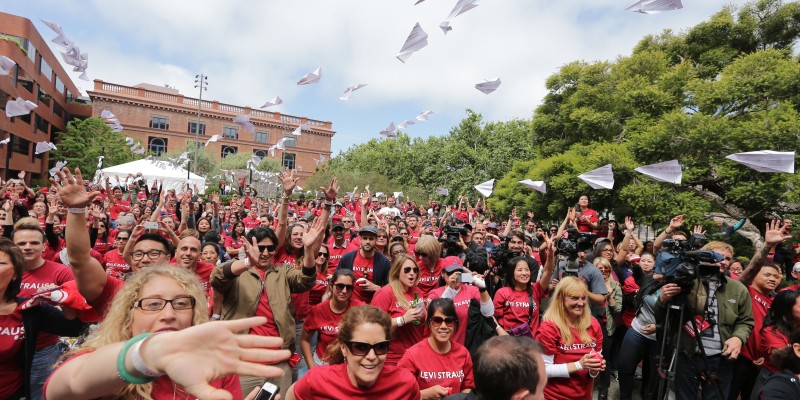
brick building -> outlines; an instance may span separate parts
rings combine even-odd
[[[296,169],[302,181],[313,173],[321,154],[328,160],[331,153],[331,140],[335,133],[332,129],[332,123],[251,108],[203,100],[200,107],[199,142],[202,149],[218,161],[227,154],[245,153],[278,159],[284,167]],[[94,90],[88,92],[92,105],[92,116],[99,116],[103,110],[109,110],[117,117],[124,128],[123,133],[139,142],[152,153],[179,152],[191,147],[195,140],[195,134],[198,128],[198,99],[186,97],[173,88],[144,84],[129,86],[94,80]],[[233,118],[238,114],[251,114],[250,120],[255,126],[255,132],[251,133],[234,123]],[[285,151],[277,150],[272,157],[267,149],[284,137],[291,137]],[[307,124],[300,137],[291,133],[301,124]],[[219,140],[202,147],[212,135],[219,135]]]
[[[42,180],[48,177],[49,153],[35,155],[35,143],[42,141],[52,141],[56,132],[64,131],[68,122],[74,117],[86,117],[91,115],[91,107],[77,99],[79,91],[31,21],[22,17],[0,12],[0,53],[17,63],[8,76],[0,77],[0,109],[4,110],[7,102],[19,97],[39,105],[33,112],[25,116],[10,118],[6,117],[4,111],[0,115],[0,139],[10,138],[9,143],[0,145],[0,176],[4,179],[15,178],[20,171],[28,172],[26,180]]]

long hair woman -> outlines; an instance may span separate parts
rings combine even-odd
[[[437,399],[460,392],[469,392],[474,386],[474,381],[472,369],[472,360],[468,350],[462,345],[453,340],[453,335],[459,325],[459,320],[453,300],[445,298],[439,298],[431,301],[427,309],[426,325],[432,334],[407,350],[397,366],[408,369],[416,379],[421,391],[421,399]],[[422,372],[447,371],[448,375],[426,374]]]
[[[421,323],[425,317],[422,293],[418,287],[419,275],[420,271],[415,259],[408,255],[403,254],[396,257],[391,266],[389,274],[389,284],[377,291],[370,304],[381,309],[392,317],[391,324],[395,328],[393,338],[386,361],[390,365],[396,365],[406,350],[421,340],[424,334],[424,327]]]
[[[78,349],[66,355],[67,360],[51,375],[46,388],[46,397],[51,399],[108,397],[118,399],[149,399],[207,397],[212,392],[220,389],[229,392],[235,400],[243,398],[236,372],[244,371],[272,376],[280,375],[280,370],[262,363],[289,358],[289,351],[266,350],[267,347],[280,347],[282,339],[250,335],[236,335],[235,333],[266,322],[265,318],[258,317],[231,321],[206,323],[208,316],[205,294],[197,277],[189,270],[167,266],[152,266],[133,274],[115,297],[109,311],[96,332]]]
[[[545,272],[539,282],[532,282],[535,278],[525,257],[515,257],[509,263],[504,281],[506,286],[497,290],[494,297],[494,313],[499,325],[503,330],[502,334],[515,328],[528,324],[530,332],[536,332],[539,325],[540,308],[542,300],[547,294],[549,281],[553,270],[549,269],[550,273]],[[554,258],[549,256],[548,261]]]
[[[288,389],[286,400],[327,399],[335,400],[351,398],[365,399],[369,398],[382,399],[413,400],[420,399],[419,387],[415,379],[406,369],[388,365],[386,361],[390,346],[390,339],[392,328],[391,318],[386,313],[374,306],[365,305],[353,308],[346,312],[340,324],[337,340],[329,346],[326,358],[330,364],[313,368],[302,378]]]
[[[422,235],[416,243],[414,251],[420,270],[419,287],[424,298],[427,298],[430,292],[439,286],[439,279],[444,269],[443,261],[440,257],[442,252],[442,248],[438,240],[433,235]]]
[[[795,329],[787,338],[788,344],[780,348],[774,350],[771,359],[772,363],[780,372],[772,373],[762,390],[760,399],[765,400],[774,400],[795,399],[800,398],[800,384],[797,383],[800,379],[800,330]]]
[[[603,334],[598,321],[590,315],[588,300],[588,289],[585,283],[577,277],[568,276],[563,278],[556,286],[554,295],[544,316],[536,337],[542,344],[548,380],[544,393],[546,399],[569,400],[588,400],[592,398],[592,379],[605,369],[605,361],[601,356],[603,340]]]
[[[347,310],[366,304],[358,300],[351,298],[354,288],[355,277],[351,269],[337,269],[331,278],[330,285],[331,295],[329,299],[318,304],[311,308],[303,324],[303,329],[301,339],[301,350],[309,368],[326,364],[324,358],[327,347],[338,337],[340,323]],[[317,334],[317,343],[316,352],[312,352],[312,345],[311,341],[314,334]]]

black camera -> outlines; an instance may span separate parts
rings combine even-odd
[[[564,271],[564,276],[577,276],[581,266],[577,263],[578,252],[590,252],[597,236],[595,233],[587,232],[580,232],[576,229],[568,229],[565,233],[562,238],[558,239],[556,246],[559,268],[563,267]]]
[[[512,236],[499,236],[501,241],[494,249],[491,255],[494,267],[494,272],[496,276],[505,277],[505,270],[510,260],[521,255],[521,252],[511,251],[509,249],[509,244]]]
[[[662,247],[656,258],[656,270],[664,275],[664,282],[677,284],[682,290],[682,294],[688,293],[692,288],[696,279],[707,279],[719,273],[719,268],[716,264],[725,258],[717,252],[705,250],[697,250],[708,243],[707,237],[699,233],[693,233],[688,240],[676,240],[670,239],[664,240]]]
[[[468,233],[467,228],[450,225],[451,226],[446,226],[443,230],[444,235],[445,239],[444,241],[446,245],[455,245],[459,243],[462,235],[466,235]]]

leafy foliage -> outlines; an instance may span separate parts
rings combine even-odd
[[[84,177],[93,177],[97,169],[99,156],[104,155],[103,166],[112,166],[122,164],[142,158],[130,151],[130,147],[126,144],[124,134],[113,132],[100,117],[92,117],[83,120],[77,119],[70,121],[67,126],[66,132],[61,132],[56,136],[57,150],[52,150],[50,159],[53,166],[58,161],[67,161],[67,167],[80,167]]]

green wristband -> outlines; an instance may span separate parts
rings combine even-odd
[[[128,352],[134,344],[145,339],[151,335],[151,333],[142,333],[132,338],[125,343],[119,353],[117,359],[117,371],[120,378],[127,383],[134,384],[145,384],[153,381],[157,378],[151,377],[147,377],[141,378],[134,376],[126,370],[125,361]]]

